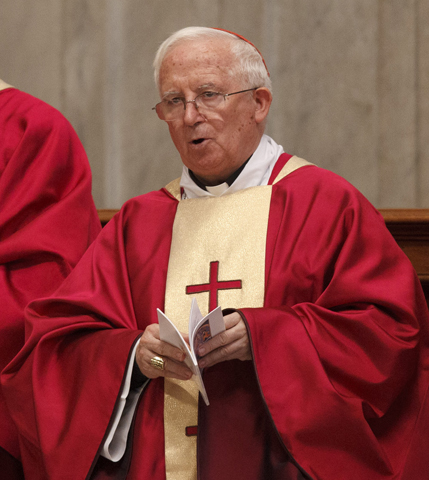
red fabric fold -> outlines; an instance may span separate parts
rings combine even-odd
[[[41,101],[14,88],[10,88],[0,92],[0,302],[2,311],[0,329],[0,369],[4,368],[18,352],[24,342],[24,307],[33,299],[53,293],[76,264],[101,229],[91,194],[91,173],[85,152],[75,132],[69,123],[58,111]],[[19,459],[18,437],[1,392],[0,397],[0,446]]]

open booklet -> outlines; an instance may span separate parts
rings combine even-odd
[[[192,379],[197,385],[206,405],[210,405],[201,374],[202,370],[198,367],[198,358],[196,352],[200,345],[225,330],[225,326],[221,309],[221,307],[217,307],[204,317],[202,315],[200,311],[196,300],[193,297],[191,306],[189,322],[189,336],[190,348],[179,331],[172,322],[161,310],[157,309],[160,334],[160,339],[177,347],[186,353],[185,363],[193,373]]]

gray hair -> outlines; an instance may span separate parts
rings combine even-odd
[[[231,52],[235,57],[237,61],[231,68],[231,73],[242,77],[245,83],[242,88],[265,87],[271,91],[272,87],[270,78],[262,57],[255,47],[249,43],[230,33],[212,28],[202,27],[187,27],[175,32],[162,43],[158,49],[153,65],[155,82],[159,90],[159,74],[163,60],[168,52],[175,46],[184,41],[208,38],[217,38],[230,40],[231,44]]]

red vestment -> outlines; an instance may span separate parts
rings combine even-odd
[[[198,438],[199,474],[200,480],[284,478],[285,461],[291,457],[311,479],[384,480],[413,480],[426,478],[429,468],[428,409],[425,401],[429,383],[428,311],[417,276],[410,263],[387,230],[379,213],[348,182],[329,172],[310,165],[297,170],[273,186],[267,236],[264,308],[241,310],[251,338],[253,362],[227,361],[205,370],[204,377],[211,406],[200,405]],[[24,463],[31,479],[89,479],[114,411],[132,345],[148,324],[156,322],[156,308],[163,309],[172,227],[178,202],[165,189],[130,200],[104,230],[53,298],[34,302],[28,312],[28,343],[1,378],[22,438]],[[165,479],[163,424],[163,378],[151,380],[138,405],[130,442],[131,466],[127,479]],[[102,460],[103,478],[123,467],[125,461],[114,465]]]
[[[1,313],[0,330],[0,371],[4,368],[18,352],[24,343],[24,309],[29,301],[52,294],[75,265],[101,228],[91,194],[91,173],[85,152],[75,132],[69,123],[57,110],[43,102],[14,88],[8,88],[0,91],[0,296]],[[0,397],[0,447],[19,459],[18,436],[1,392]],[[5,474],[3,466],[0,471]]]

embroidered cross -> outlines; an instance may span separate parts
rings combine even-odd
[[[219,261],[215,261],[210,263],[210,278],[209,283],[204,284],[187,286],[186,289],[186,294],[189,294],[205,292],[209,292],[209,311],[211,311],[218,306],[218,290],[237,289],[242,289],[242,284],[241,280],[221,281],[218,280]]]

